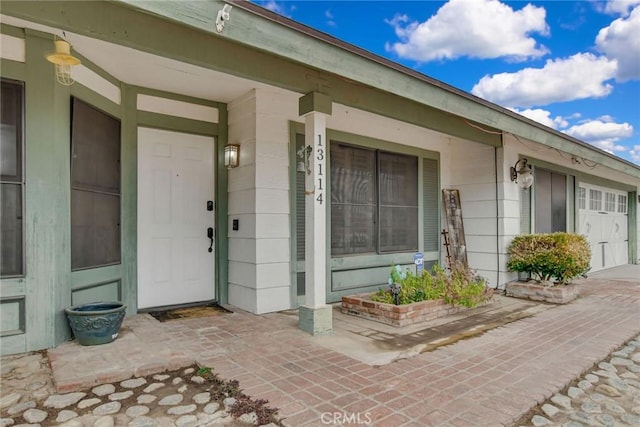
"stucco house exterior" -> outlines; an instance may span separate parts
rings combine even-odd
[[[506,270],[506,249],[513,236],[523,232],[572,231],[586,234],[592,245],[592,271],[638,261],[640,167],[498,106],[247,2],[192,1],[101,1],[41,2],[3,1],[0,7],[2,126],[1,354],[8,354],[52,347],[70,337],[64,307],[99,300],[124,300],[129,315],[149,308],[215,301],[258,314],[300,307],[301,327],[313,334],[331,329],[331,306],[340,296],[378,289],[393,263],[412,264],[415,252],[423,252],[426,265],[444,262],[441,230],[445,227],[441,189],[459,190],[469,263],[496,288],[516,277]],[[66,40],[81,63],[70,70],[75,84],[61,85],[47,56],[54,51],[54,40]],[[511,180],[510,168],[523,159],[533,168],[534,185],[525,191]],[[239,166],[225,168],[225,146],[239,146]]]

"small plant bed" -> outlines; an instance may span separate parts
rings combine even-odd
[[[556,304],[565,304],[571,302],[579,296],[579,289],[578,285],[572,284],[557,286],[553,286],[534,280],[530,280],[525,282],[518,281],[510,282],[506,285],[506,296],[533,300]]]
[[[506,286],[506,295],[508,296],[560,304],[568,303],[579,296],[579,289],[577,285],[569,283],[573,278],[583,275],[591,268],[589,264],[591,256],[589,246],[584,236],[571,233],[559,232],[555,233],[528,234],[515,237],[508,249],[508,258],[507,266],[510,271],[525,273],[531,278],[527,281],[510,282]]]
[[[485,304],[490,301],[494,291],[486,286],[485,279],[475,276],[467,267],[455,266],[450,273],[436,265],[429,271],[424,271],[421,275],[416,275],[398,266],[392,268],[389,280],[389,289],[382,289],[375,293],[346,296],[342,298],[342,312],[348,314],[355,315],[395,326],[403,326],[426,321],[453,314]]]

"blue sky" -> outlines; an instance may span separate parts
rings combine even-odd
[[[506,1],[502,0],[396,1],[354,1],[269,0],[256,2],[264,7],[461,89],[505,107],[640,165],[640,0],[590,1]]]

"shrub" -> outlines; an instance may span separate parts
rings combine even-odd
[[[454,266],[449,274],[440,266],[434,265],[431,271],[424,270],[421,275],[416,275],[408,270],[403,271],[399,265],[392,268],[389,280],[390,286],[394,284],[398,285],[398,301],[400,305],[427,300],[443,299],[446,303],[454,305],[462,305],[468,307],[474,307],[488,300],[491,296],[491,290],[487,288],[485,279],[475,275],[466,267],[460,265]],[[393,292],[389,289],[381,289],[370,298],[374,301],[391,304],[395,304]]]
[[[549,281],[553,279],[560,284],[568,283],[572,279],[585,273],[590,269],[590,261],[591,257],[589,245],[585,237],[574,233],[557,232],[555,233],[521,235],[514,238],[508,249],[508,258],[507,266],[510,271],[526,272],[543,281]]]

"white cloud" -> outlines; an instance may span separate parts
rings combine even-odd
[[[543,68],[526,68],[514,73],[503,73],[490,76],[484,76],[472,89],[472,94],[507,107],[530,107],[587,98],[598,98],[606,96],[612,91],[612,84],[605,83],[616,75],[617,63],[604,57],[598,57],[589,53],[580,53],[565,59],[548,60]]]
[[[633,135],[633,127],[628,123],[616,123],[611,121],[593,120],[576,125],[564,130],[564,133],[589,143],[613,154],[617,152],[623,152],[628,150],[628,147],[616,143]]]
[[[634,145],[632,149],[629,152],[629,154],[633,162],[640,164],[640,145]]]
[[[387,45],[388,50],[394,52],[400,57],[419,61],[453,59],[464,56],[479,58],[490,58],[507,57],[518,60],[543,56],[549,52],[546,48],[537,44],[530,34],[535,33],[546,35],[550,32],[546,20],[546,9],[528,4],[520,10],[515,11],[509,6],[497,0],[450,0],[438,10],[437,14],[422,23],[412,21],[405,15],[398,15],[386,22],[394,27],[396,34],[402,41]]]
[[[262,7],[263,7],[273,12],[289,18],[291,17],[284,6],[276,1],[274,0],[268,0],[268,1],[260,3]]]
[[[561,116],[557,116],[554,118],[551,117],[551,112],[541,109],[527,109],[523,110],[513,109],[511,110],[519,114],[544,125],[555,129],[562,128],[568,126],[568,122]]]
[[[614,59],[618,61],[618,69],[617,80],[621,81],[625,81],[633,79],[640,79],[640,7],[636,7],[627,18],[620,18],[615,20],[607,27],[600,30],[596,38],[596,47],[610,59]]]
[[[611,0],[606,3],[604,10],[605,13],[614,14],[618,14],[623,16],[627,16],[629,14],[629,10],[634,7],[640,4],[640,0]]]
[[[337,24],[334,19],[334,16],[330,10],[326,10],[325,13],[325,18],[327,18],[327,22],[326,20],[327,25],[331,26],[332,27],[336,27],[337,25]]]

